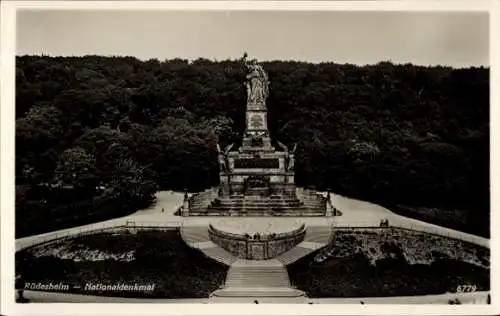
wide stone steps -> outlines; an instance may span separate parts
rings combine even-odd
[[[229,266],[233,264],[237,259],[234,255],[229,252],[218,246],[216,246],[211,248],[201,249],[202,252],[209,257],[221,263],[225,264]]]
[[[229,196],[222,196],[217,198],[218,200],[225,201],[296,201],[300,199],[297,196],[293,195],[274,195],[266,196],[238,195],[233,195]]]
[[[316,198],[309,198],[297,197],[302,201],[313,202],[324,203],[326,200],[320,197]]]
[[[217,198],[217,190],[212,189],[208,189],[204,191],[193,195],[189,200],[189,208],[192,209],[203,209],[207,208],[214,199]]]
[[[234,287],[238,288],[245,287],[289,287],[290,283],[288,275],[286,270],[282,264],[278,265],[266,265],[264,260],[261,265],[253,263],[248,265],[242,264],[233,264],[229,270],[226,280],[225,287]]]
[[[305,208],[314,209],[320,209],[324,210],[326,209],[326,205],[323,203],[324,204],[316,203],[310,203],[304,202],[304,206]]]
[[[194,202],[190,201],[189,204],[189,206],[190,208],[195,207],[206,207],[211,204],[214,199],[208,199],[205,201],[198,201]]]
[[[326,203],[325,201],[319,200],[313,200],[301,199],[301,201],[305,204],[310,204],[325,205]]]
[[[268,288],[262,287],[248,288],[250,287],[241,288],[231,287],[218,290],[211,295],[218,297],[237,298],[239,297],[243,298],[247,297],[258,298],[272,297],[281,298],[286,298],[303,297],[305,293],[299,290],[287,287],[272,287]],[[280,303],[286,303],[286,301]]]
[[[242,269],[236,273],[232,267],[229,272],[228,280],[226,282],[226,287],[287,287],[291,284],[289,284],[288,276],[284,277],[282,275],[277,269],[266,269],[269,271],[264,271],[260,269],[251,268],[249,269]]]
[[[196,211],[190,211],[190,216],[224,216],[247,217],[266,217],[270,216],[283,217],[310,216],[310,217],[317,216],[325,216],[325,210],[315,209],[309,209],[306,208],[302,209],[278,210],[263,209],[255,210],[248,211],[243,209],[233,210],[226,210],[212,209]]]
[[[210,241],[208,230],[208,227],[204,226],[193,226],[191,227],[182,227],[181,229],[181,233],[183,240],[187,243],[193,245],[191,244],[202,242]]]
[[[287,201],[279,200],[273,201],[275,200],[220,200],[216,199],[209,205],[218,206],[298,206],[304,204],[299,200],[291,200]]]
[[[208,207],[217,208],[261,208],[265,207],[270,208],[292,208],[303,207],[303,203],[219,203],[213,203]]]
[[[304,241],[309,242],[321,243],[328,244],[330,240],[332,233],[332,228],[327,226],[308,226],[306,229],[306,235],[304,239]]]
[[[314,251],[316,251],[314,249],[306,248],[299,246],[297,246],[292,249],[276,257],[276,259],[283,263],[285,266],[293,263],[299,259],[309,254]]]
[[[295,203],[214,203],[210,204],[210,207],[219,208],[234,208],[238,207],[240,208],[244,207],[249,208],[260,208],[265,207],[282,208],[299,207],[303,206],[303,203],[297,203],[299,202]]]
[[[290,283],[287,271],[282,263],[275,259],[271,260],[256,261],[237,259],[231,266],[227,275],[225,284],[223,288],[212,293],[211,297],[242,298],[290,298],[305,297],[304,292],[290,287]]]
[[[325,246],[330,242],[332,231],[329,226],[313,226],[315,225],[306,227],[306,234],[303,242],[302,242],[295,247],[275,258],[286,266],[295,262],[301,258]]]
[[[230,199],[226,198],[224,199],[217,199],[208,206],[208,211],[215,210],[222,212],[236,212],[240,211],[245,212],[250,212],[258,216],[260,212],[263,216],[270,215],[269,211],[301,211],[308,210],[321,212],[324,211],[324,205],[320,204],[310,203],[305,204],[297,199],[282,200],[276,199]]]
[[[203,226],[193,226],[189,227],[183,227],[181,231],[181,235],[184,241],[190,246],[203,252],[207,256],[212,259],[229,266],[233,264],[237,259],[237,257],[217,245],[211,241],[209,235],[207,227]]]
[[[258,212],[262,212],[265,215],[270,215],[268,211],[300,211],[304,210],[323,211],[325,207],[325,203],[315,202],[309,202],[305,203],[296,198],[258,198],[260,199],[250,198],[233,197],[231,198],[216,198],[208,207],[209,210],[213,209],[224,212],[225,211],[229,212],[234,211],[243,211],[254,212],[256,217]]]
[[[286,211],[303,210],[306,208],[302,207],[253,207],[243,206],[241,207],[209,207],[208,210],[216,210],[229,212],[234,211],[234,212],[238,211],[247,212],[262,212],[264,213],[272,211]]]
[[[197,206],[189,206],[189,210],[192,211],[199,211],[206,210],[209,206],[209,204],[205,205]]]
[[[311,200],[305,199],[301,199],[301,201],[305,204],[312,204],[325,205],[326,203],[327,202],[323,200],[309,199]]]
[[[279,196],[259,197],[238,195],[234,195],[229,197],[219,197],[215,190],[210,190],[191,197],[189,205],[190,215],[195,216],[204,216],[211,215],[218,216],[222,215],[231,216],[321,216],[325,215],[326,205],[323,197],[314,193],[307,191],[298,191],[298,194],[292,193]]]

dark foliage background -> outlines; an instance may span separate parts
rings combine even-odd
[[[218,184],[218,171],[215,145],[218,139],[222,146],[232,142],[237,144],[244,129],[245,94],[243,68],[239,61],[182,60],[142,61],[132,57],[67,57],[19,56],[16,67],[16,218],[18,236],[44,230],[57,219],[62,227],[90,219],[89,213],[106,217],[122,214],[152,202],[156,189],[189,190],[194,191]],[[301,186],[312,187],[378,203],[403,214],[485,236],[489,236],[489,68],[454,69],[446,67],[422,67],[409,64],[397,65],[386,62],[361,67],[347,64],[273,61],[263,63],[271,82],[268,103],[270,136],[289,145],[297,142],[296,182]],[[29,227],[21,226],[29,220]]]

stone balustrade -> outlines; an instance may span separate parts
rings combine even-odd
[[[236,233],[222,230],[210,224],[208,229],[210,238],[215,244],[232,253],[239,258],[250,260],[265,260],[273,258],[291,249],[304,240],[306,231],[304,223],[296,228],[289,231],[276,233],[272,232]]]

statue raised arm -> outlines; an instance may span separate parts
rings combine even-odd
[[[289,149],[288,151],[288,147],[279,141],[277,141],[277,143],[284,151],[284,152],[288,153]]]
[[[227,146],[226,147],[224,151],[224,154],[227,155],[232,148],[234,144],[233,143]]]

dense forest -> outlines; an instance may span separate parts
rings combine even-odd
[[[244,85],[244,68],[240,61],[183,60],[141,61],[132,57],[71,57],[17,56],[16,68],[16,236],[21,236],[102,218],[123,215],[153,202],[156,190],[199,190],[218,184],[217,142],[224,146],[231,142],[239,143],[244,128],[246,96]],[[271,79],[268,102],[270,137],[289,145],[297,143],[296,181],[299,185],[375,202],[399,213],[485,236],[489,236],[489,68],[454,69],[447,67],[425,67],[408,64],[397,65],[387,62],[364,66],[346,64],[273,61],[261,63]]]

